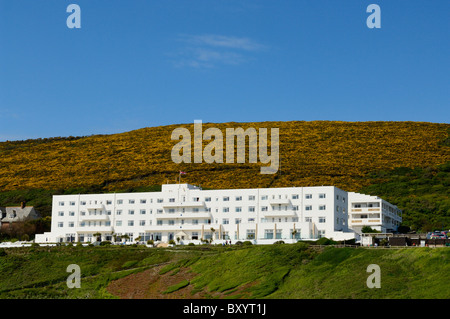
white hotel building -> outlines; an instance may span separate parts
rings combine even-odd
[[[392,205],[376,197],[346,192],[333,186],[249,189],[203,190],[199,187],[188,184],[164,184],[160,192],[63,195],[53,195],[52,219],[51,232],[36,235],[35,241],[39,243],[71,242],[95,242],[100,233],[101,240],[135,242],[138,237],[142,242],[152,239],[155,243],[173,240],[182,244],[193,243],[197,244],[204,240],[213,240],[213,243],[221,243],[227,240],[232,242],[249,240],[256,244],[269,244],[276,241],[295,242],[299,240],[313,240],[324,237],[340,240],[356,238],[357,234],[348,227],[354,224],[349,217],[353,216],[359,220],[376,220],[372,215],[377,213],[361,206],[361,213],[368,211],[367,217],[352,210],[359,209],[359,205],[375,203],[382,205]],[[378,212],[380,225],[385,222],[384,210]],[[357,221],[358,226],[364,224]],[[348,215],[350,207],[352,214]],[[351,202],[355,198],[355,203]]]

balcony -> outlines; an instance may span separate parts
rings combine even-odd
[[[112,226],[87,226],[83,227],[78,227],[76,231],[78,233],[98,233],[96,232],[103,233],[110,233],[114,230]]]
[[[157,214],[156,218],[159,219],[210,219],[212,215],[211,214],[210,212],[188,212],[182,213],[178,212],[176,213],[169,213]]]
[[[350,224],[353,225],[357,226],[372,225],[379,225],[381,224],[381,220],[379,219],[362,218],[358,219],[350,219]]]
[[[273,210],[271,211],[261,212],[263,216],[268,217],[297,217],[297,215],[295,211],[291,210],[287,210],[277,211]]]
[[[203,228],[204,233],[205,232],[211,232],[211,228],[214,228],[216,233],[219,233],[219,229],[220,225],[211,223],[212,224],[198,224],[184,223],[186,224],[167,225],[169,224],[157,225],[148,226],[145,228],[145,232],[160,232],[169,231],[169,232],[182,230],[185,231],[194,231],[199,232],[199,236]]]
[[[276,199],[270,199],[269,201],[270,205],[290,205],[291,203],[290,199],[288,198],[281,198]]]
[[[91,210],[103,210],[105,209],[105,205],[103,204],[97,204],[93,203],[95,204],[86,204],[86,209]]]
[[[184,202],[178,201],[176,202],[172,202],[164,203],[161,205],[165,208],[200,208],[205,206],[205,202],[203,201],[186,201]]]
[[[105,214],[107,213],[102,213],[98,212],[95,214],[88,214],[80,216],[80,220],[85,221],[105,221],[109,220],[109,215]]]

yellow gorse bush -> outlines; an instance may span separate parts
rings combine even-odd
[[[68,139],[30,140],[19,142],[0,142],[0,191],[35,188],[62,189],[100,185],[107,191],[122,190],[133,187],[153,185],[175,181],[180,170],[188,172],[182,177],[182,181],[201,185],[206,188],[290,187],[295,186],[333,185],[348,191],[356,191],[370,184],[367,173],[399,167],[425,167],[440,164],[450,160],[450,148],[439,143],[448,136],[449,124],[442,124],[419,122],[353,122],[319,121],[304,122],[294,121],[289,122],[233,123],[203,123],[203,131],[210,127],[218,127],[225,134],[225,128],[279,128],[281,167],[276,175],[260,175],[261,163],[251,164],[206,164],[176,164],[172,162],[171,149],[178,141],[171,141],[171,132],[178,127],[186,127],[193,133],[193,124],[175,125],[141,129],[125,133],[109,135],[96,135],[87,137]],[[210,141],[203,141],[205,146]]]

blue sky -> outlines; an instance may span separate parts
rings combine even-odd
[[[194,0],[135,0],[131,1],[71,0],[20,1],[0,0],[0,141],[44,137],[117,133],[152,126],[188,123],[200,118],[204,122],[233,122],[312,120],[365,121],[420,121],[448,123],[450,112],[450,18],[450,0],[419,1],[381,0]],[[68,29],[66,7],[73,2],[81,7],[81,29]],[[368,29],[366,8],[373,2],[381,7],[381,29]]]

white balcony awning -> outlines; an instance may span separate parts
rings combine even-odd
[[[204,201],[189,201],[183,202],[180,201],[176,202],[172,202],[164,203],[161,205],[165,208],[179,208],[177,207],[184,208],[189,208],[193,207],[200,208],[205,206],[205,205]]]

